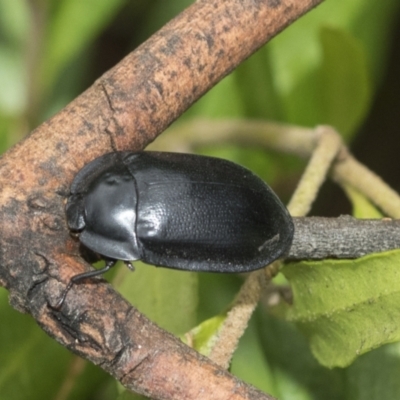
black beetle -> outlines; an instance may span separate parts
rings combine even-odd
[[[132,268],[130,261],[139,260],[154,265],[183,270],[240,273],[262,268],[283,255],[291,245],[294,229],[290,215],[275,193],[259,178],[247,169],[226,160],[203,156],[175,153],[151,152],[114,152],[99,157],[82,168],[74,179],[66,207],[67,222],[70,230],[79,234],[80,241],[84,246],[108,260],[105,268],[77,275],[72,278],[58,303],[60,308],[68,291],[74,282],[103,273],[111,268],[117,260],[123,260]]]

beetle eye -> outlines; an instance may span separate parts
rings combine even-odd
[[[111,186],[119,184],[123,182],[128,182],[132,180],[132,178],[129,174],[117,175],[118,176],[108,173],[107,173],[105,177],[105,182],[109,185]]]
[[[110,185],[116,184],[118,181],[118,179],[114,177],[110,177],[106,179],[106,183]]]
[[[122,180],[122,177],[117,175],[107,174],[107,176],[105,178],[105,183],[111,186],[119,184]]]
[[[81,193],[76,195],[71,195],[66,205],[66,210],[68,225],[71,231],[79,231],[83,230],[85,226],[84,213],[84,208],[83,199]]]

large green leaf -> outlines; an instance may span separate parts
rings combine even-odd
[[[349,186],[345,186],[344,189],[347,196],[351,202],[353,207],[352,214],[355,218],[361,219],[376,218],[382,218],[383,214],[361,193],[355,189]]]
[[[116,399],[117,400],[145,400],[149,398],[138,394],[128,391],[130,390],[123,389],[120,394]]]
[[[234,79],[233,75],[229,75],[218,84],[210,91],[190,108],[182,117],[187,118],[193,116],[201,116],[213,118],[223,118],[244,115],[244,106]]]
[[[346,370],[347,384],[347,399],[356,400],[391,400],[400,398],[400,343],[389,344],[363,355],[359,358]]]
[[[52,14],[45,38],[45,42],[40,73],[41,85],[46,88],[51,87],[58,75],[66,66],[70,62],[73,57],[77,57],[82,50],[95,38],[116,13],[123,4],[124,0],[61,0],[56,3],[55,11]]]
[[[147,38],[176,16],[187,7],[193,4],[193,0],[185,0],[163,1],[154,1],[150,2],[147,0],[140,0],[149,3],[149,7],[147,11],[141,18],[143,21],[141,32],[139,32],[139,35],[144,42]]]
[[[367,111],[371,100],[371,91],[367,59],[362,42],[356,39],[346,31],[330,27],[323,27],[321,30],[321,41],[323,56],[320,72],[321,78],[319,96],[321,103],[321,118],[320,122],[326,124],[334,126],[338,131],[347,136],[354,132],[359,125]]]
[[[331,81],[328,88],[322,85],[320,77],[322,68],[325,76],[329,73],[328,57],[332,58],[335,53],[335,65],[345,65],[347,69],[354,71],[358,65],[362,65],[361,76],[355,80],[360,86],[355,90],[346,93],[343,88],[344,82],[336,82],[341,85],[343,94],[350,97],[341,98],[343,104],[363,98],[363,104],[353,104],[351,109],[356,109],[357,115],[353,116],[346,113],[342,116],[335,111],[336,118],[341,117],[340,130],[344,127],[347,134],[352,133],[367,109],[370,99],[363,82],[365,75],[364,57],[371,78],[375,85],[379,82],[380,73],[386,59],[386,43],[397,11],[400,5],[399,0],[389,0],[378,4],[373,0],[337,0],[333,2],[326,1],[282,32],[267,45],[268,48],[275,93],[279,96],[279,104],[282,115],[275,115],[285,121],[301,125],[311,126],[332,121],[337,124],[336,120],[329,119],[321,106],[321,93],[331,96],[328,92],[334,85],[333,80],[344,79],[337,74],[341,71],[334,71],[333,76],[327,76]],[[334,29],[336,37],[327,39],[323,32],[327,28]],[[334,86],[335,104],[341,102]],[[353,86],[353,82],[345,76],[347,85]],[[332,105],[333,98],[327,103]],[[333,109],[338,110],[339,104]],[[341,43],[344,47],[339,49]],[[352,49],[358,53],[353,54]],[[349,121],[343,119],[347,116]]]
[[[343,376],[343,371],[338,369],[330,370],[320,365],[311,353],[307,340],[292,323],[271,316],[265,309],[257,313],[257,324],[263,355],[268,362],[273,380],[272,394],[283,400],[344,400],[345,388]],[[272,378],[266,377],[267,380]]]
[[[397,0],[389,0],[378,6],[374,0],[357,0],[350,2],[343,0],[332,2],[325,2],[289,27],[247,60],[232,73],[233,78],[228,77],[208,93],[185,115],[199,115],[213,117],[240,117],[265,118],[309,126],[321,124],[332,124],[349,139],[354,135],[368,110],[384,64],[387,47],[385,43],[391,31],[392,21],[400,4]]]
[[[84,398],[104,381],[106,374],[97,367],[81,361],[79,369],[73,368],[78,358],[45,334],[30,316],[21,314],[11,308],[8,303],[8,294],[5,289],[0,289],[0,314],[1,318],[0,333],[0,400],[43,399],[56,398],[62,391],[65,398],[71,399]]]
[[[209,319],[204,321],[189,332],[189,340],[186,336],[182,339],[189,345],[202,354],[208,356],[212,349],[218,336],[220,329],[225,321],[227,314],[223,313],[215,316]]]
[[[274,79],[271,67],[272,62],[268,45],[264,47],[239,66],[233,75],[243,104],[244,115],[249,118],[267,118],[273,120],[282,120],[284,115],[281,108],[280,97],[276,90],[274,83]]]
[[[21,0],[10,1],[0,0],[0,101],[0,118],[2,118],[2,114],[8,115],[15,115],[24,112],[27,100],[28,84],[28,75],[26,69],[26,55],[28,44],[29,31],[31,24],[28,5],[25,1]]]
[[[25,0],[16,0],[10,1],[4,0],[0,0],[0,34],[1,42],[10,44],[23,46],[29,33],[30,25],[29,6]]]
[[[196,311],[198,302],[197,279],[197,274],[185,271],[180,271],[164,268],[157,268],[139,263],[135,263],[135,272],[131,273],[125,269],[120,271],[123,275],[118,287],[122,294],[136,307],[143,313],[163,328],[175,334],[182,334],[186,332],[194,326],[196,322]]]
[[[309,339],[312,351],[320,363],[331,368],[336,366],[343,367],[352,363],[358,356],[382,345],[400,340],[400,331],[398,321],[400,294],[400,250],[371,255],[355,260],[308,262],[292,263],[285,266],[282,271],[291,283],[295,302],[287,314],[288,319],[294,321]]]
[[[0,336],[0,400],[51,398],[56,394],[72,356],[69,352],[44,334],[36,325],[33,319],[26,315],[22,315],[11,308],[7,303],[7,292],[0,288],[0,313],[1,317]]]

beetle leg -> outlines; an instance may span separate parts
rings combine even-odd
[[[53,308],[57,310],[59,310],[62,306],[69,291],[73,285],[74,284],[82,280],[104,274],[106,272],[112,268],[116,263],[116,260],[107,260],[106,263],[105,267],[101,268],[102,269],[90,271],[79,274],[76,275],[71,278],[68,284],[64,290],[62,295],[60,299]]]
[[[135,268],[133,264],[131,263],[133,262],[128,261],[124,261],[125,265],[127,266],[130,271],[135,271]]]

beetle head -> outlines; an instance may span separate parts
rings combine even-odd
[[[69,228],[73,231],[79,232],[79,238],[81,243],[91,250],[108,258],[123,260],[135,260],[139,258],[135,229],[136,219],[136,208],[137,202],[136,187],[134,178],[122,161],[119,153],[111,153],[97,159],[88,164],[78,173],[71,186],[71,193],[66,206],[66,215]]]

